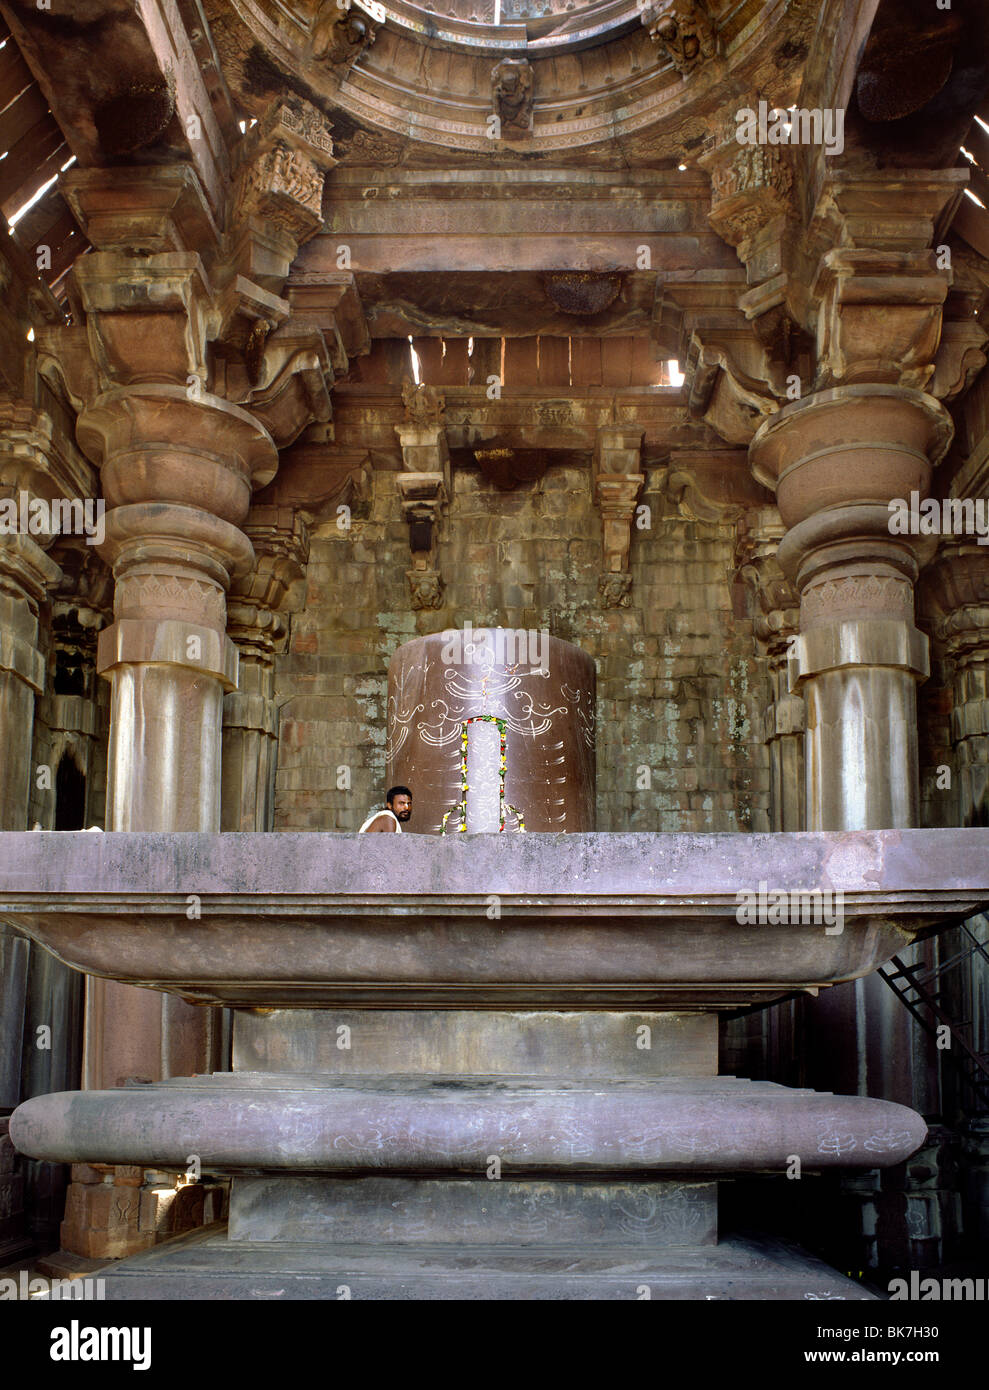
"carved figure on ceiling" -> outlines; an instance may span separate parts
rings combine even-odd
[[[713,24],[705,9],[701,0],[653,0],[643,11],[642,20],[652,39],[664,49],[678,72],[686,76],[703,60],[715,56],[717,49],[717,38]]]
[[[532,124],[533,90],[533,74],[531,66],[527,60],[506,59],[501,60],[492,70],[491,79],[494,108],[503,125],[528,130]]]
[[[339,0],[324,0],[317,15],[313,28],[313,55],[318,58],[326,58],[332,63],[350,67],[366,48],[372,44],[377,34],[377,28],[366,14],[352,6],[343,7]]]

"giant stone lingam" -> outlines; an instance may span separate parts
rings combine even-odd
[[[422,833],[479,833],[513,829],[541,832],[581,832],[595,829],[595,673],[593,660],[578,648],[538,630],[473,629],[469,627],[413,640],[397,650],[390,664],[388,694],[388,781],[411,786],[419,807],[415,828]]]
[[[796,1155],[805,1171],[896,1164],[923,1143],[927,1126],[911,1109],[862,1096],[842,1097],[717,1076],[717,1012],[864,975],[937,923],[989,904],[989,829],[758,835],[594,834],[593,827],[593,663],[580,651],[553,638],[538,652],[500,649],[496,633],[475,667],[476,635],[443,653],[444,634],[409,643],[393,657],[389,699],[390,777],[413,787],[417,835],[10,834],[0,876],[0,915],[77,968],[235,1009],[233,1073],[30,1099],[15,1112],[10,1132],[22,1152],[48,1160],[134,1164],[182,1172],[194,1155],[202,1171],[232,1177],[230,1221],[119,1263],[105,1278],[108,1298],[642,1298],[866,1297],[862,1289],[814,1260],[763,1242],[717,1238],[717,1177],[739,1173],[784,1173]],[[819,920],[739,919],[738,897],[766,884],[782,895],[841,894],[841,931]]]

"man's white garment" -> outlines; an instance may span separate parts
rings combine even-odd
[[[390,816],[395,822],[395,829],[398,833],[402,833],[402,828],[397,816],[391,811],[387,809],[372,812],[367,818],[360,828],[359,833],[365,833],[373,822],[381,815]]]

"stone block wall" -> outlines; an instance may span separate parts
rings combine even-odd
[[[435,562],[446,583],[443,608],[413,613],[405,573],[410,567],[408,527],[402,519],[394,473],[376,471],[369,515],[341,534],[332,522],[314,533],[305,608],[292,616],[289,644],[275,671],[280,723],[275,826],[282,830],[355,830],[384,793],[387,661],[397,646],[419,634],[465,625],[541,629],[583,647],[596,661],[598,706],[598,830],[662,831],[768,830],[768,765],[760,722],[769,695],[765,662],[757,653],[744,590],[734,579],[735,523],[690,521],[660,489],[662,470],[648,476],[642,498],[652,509],[651,527],[633,532],[631,559],[633,583],[629,608],[604,610],[598,601],[602,532],[589,469],[559,466],[534,483],[501,493],[474,470],[454,469],[452,501],[440,531]]]

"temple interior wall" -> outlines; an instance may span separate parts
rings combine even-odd
[[[733,582],[734,525],[687,520],[647,482],[641,500],[652,508],[651,528],[632,532],[630,607],[603,611],[596,595],[601,562],[601,519],[592,502],[590,470],[555,466],[539,482],[501,493],[474,470],[455,470],[451,504],[439,536],[436,563],[446,582],[443,609],[411,612],[405,575],[411,560],[393,472],[377,472],[367,520],[355,517],[349,534],[328,523],[313,537],[304,609],[292,615],[288,650],[275,663],[280,717],[275,829],[283,830],[354,830],[385,791],[386,668],[394,648],[416,635],[470,624],[542,630],[578,644],[597,661],[597,827],[604,831],[767,831],[769,773],[759,714],[768,699],[766,663],[756,652],[744,589]],[[340,767],[351,768],[350,790],[337,789]]]

